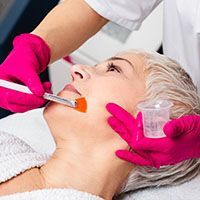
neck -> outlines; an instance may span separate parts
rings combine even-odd
[[[102,142],[102,140],[95,140],[92,138],[86,140],[82,139],[78,141],[77,139],[69,138],[63,139],[56,139],[57,147],[53,155],[49,161],[43,166],[40,169],[41,174],[43,177],[46,188],[73,188],[82,191],[88,192],[95,195],[99,196],[107,200],[111,199],[122,184],[125,180],[129,173],[133,167],[133,165],[119,159],[115,155],[115,151],[121,147],[117,147],[117,143],[116,139],[109,139],[105,142]],[[82,130],[82,135],[86,135],[83,132]],[[96,131],[94,135],[98,135]]]

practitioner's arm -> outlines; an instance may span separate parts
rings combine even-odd
[[[72,52],[93,35],[108,21],[102,17],[90,8],[84,0],[66,0],[54,8],[31,34],[23,34],[15,38],[13,42],[13,49],[5,60],[0,66],[0,79],[2,79],[13,82],[13,81],[22,83],[27,86],[28,86],[34,95],[18,92],[0,87],[0,107],[15,112],[22,112],[39,107],[45,103],[45,101],[42,97],[45,92],[50,92],[51,85],[48,83],[42,84],[39,78],[38,74],[45,70],[49,62],[52,62]]]
[[[100,30],[102,26],[106,24],[107,20],[98,14],[88,6],[86,2],[82,0],[66,0],[54,8],[45,18],[39,25],[32,33],[37,35],[44,39],[50,47],[51,51],[51,62],[56,60],[70,53],[76,49],[88,39]]]

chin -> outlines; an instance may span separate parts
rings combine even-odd
[[[43,113],[43,115],[46,121],[55,121],[60,122],[64,120],[68,121],[73,120],[79,120],[77,119],[81,116],[85,117],[85,113],[82,113],[73,108],[69,107],[65,105],[53,102],[49,102],[45,107]],[[73,100],[74,100],[78,97],[76,96],[78,95],[70,94],[67,92],[61,92],[60,91],[59,96],[65,98],[69,98]]]
[[[49,115],[53,118],[55,119],[56,118],[65,118],[73,114],[73,113],[77,113],[79,111],[77,111],[73,108],[69,107],[65,105],[53,102],[49,102],[45,107],[43,114],[45,115]]]

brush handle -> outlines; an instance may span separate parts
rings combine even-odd
[[[56,103],[60,103],[68,106],[71,107],[75,108],[76,106],[76,101],[75,101],[68,99],[57,96],[53,94],[47,93],[46,92],[43,96],[44,99],[56,102]],[[3,87],[17,91],[29,94],[33,94],[29,89],[29,88],[23,85],[22,85],[15,83],[0,79],[0,86]]]
[[[17,91],[29,94],[33,94],[32,93],[29,89],[29,88],[23,85],[22,85],[15,83],[0,79],[0,86],[3,87]]]
[[[43,96],[44,99],[49,100],[54,102],[63,104],[68,106],[71,107],[75,108],[76,106],[76,101],[64,98],[61,97],[53,94],[47,93],[46,92]]]

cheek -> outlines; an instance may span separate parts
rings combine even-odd
[[[102,109],[103,110],[107,112],[105,106],[107,103],[112,102],[117,104],[124,108],[126,110],[135,115],[137,112],[137,103],[144,99],[145,90],[144,81],[137,78],[138,77],[133,77],[132,79],[128,80],[126,80],[118,78],[115,78],[111,77],[113,78],[106,78],[103,80],[96,82],[93,83],[95,84],[91,84],[90,92],[88,96],[88,101],[90,106],[91,104],[93,111],[98,112],[100,113]]]
[[[109,80],[111,81],[102,80],[97,83],[97,82],[92,85],[90,92],[87,98],[88,98],[89,105],[96,106],[94,105],[101,107],[106,105],[107,103],[112,102],[116,103],[122,106],[131,105],[131,100],[133,100],[133,89],[134,88],[130,87],[130,83],[128,83],[125,81],[117,79],[118,80]]]

